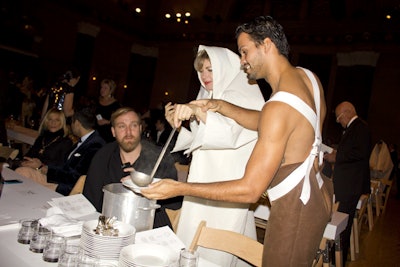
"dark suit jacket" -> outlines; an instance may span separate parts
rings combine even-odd
[[[155,142],[156,140],[156,145],[160,146],[164,146],[164,145],[166,142],[168,138],[171,131],[171,129],[167,128],[161,133],[161,134],[157,143],[157,131],[154,138]]]
[[[345,131],[338,145],[336,157],[336,162],[334,166],[333,177],[334,191],[336,200],[339,201],[346,199],[350,196],[359,196],[362,194],[370,192],[370,177],[369,160],[371,149],[371,145],[370,132],[366,123],[357,117]]]
[[[81,175],[86,175],[93,157],[98,150],[106,143],[102,138],[97,131],[94,131],[78,148],[69,159],[67,159],[64,165],[60,167],[54,166],[49,165],[47,175],[47,182],[52,183],[57,183],[58,185],[56,191],[64,195],[68,195],[77,181]]]

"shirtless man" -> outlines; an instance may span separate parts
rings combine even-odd
[[[218,112],[233,119],[248,129],[258,130],[259,137],[251,156],[247,164],[245,174],[241,179],[223,182],[207,183],[182,183],[167,179],[152,185],[149,189],[141,190],[144,196],[154,199],[163,199],[181,195],[185,195],[232,202],[255,203],[266,191],[271,202],[271,209],[264,242],[263,266],[310,266],[315,256],[326,225],[330,218],[332,197],[326,190],[326,185],[313,166],[316,161],[321,140],[321,130],[326,111],[322,87],[317,77],[308,70],[292,66],[288,60],[289,47],[281,25],[268,16],[262,16],[240,26],[236,29],[237,41],[242,65],[250,80],[264,78],[272,87],[272,98],[265,104],[261,112],[244,109],[221,100],[200,100],[193,102],[193,112],[175,112],[175,127],[180,127],[181,121],[189,119],[193,116],[204,119],[203,112]]]

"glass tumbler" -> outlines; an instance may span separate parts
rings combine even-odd
[[[58,267],[74,267],[78,266],[79,255],[80,249],[79,245],[66,245],[65,248],[59,258],[58,263]]]
[[[20,221],[20,225],[21,225],[20,229],[18,233],[18,242],[22,244],[29,244],[32,237],[34,233],[36,227],[38,223],[38,221],[33,219],[24,219]]]
[[[78,265],[76,266],[81,267],[94,267],[98,266],[99,262],[99,259],[94,257],[87,255],[82,249],[79,254]]]
[[[63,236],[57,235],[52,234],[48,240],[47,239],[46,245],[43,252],[43,260],[49,262],[58,262],[58,260],[65,247],[66,243],[66,239]]]
[[[30,249],[32,252],[39,253],[43,253],[43,251],[46,245],[48,237],[49,238],[51,234],[51,233],[47,228],[40,226],[38,226],[31,239],[30,244]]]
[[[180,267],[197,267],[198,265],[199,256],[198,251],[190,251],[187,249],[182,249],[180,253],[179,266]]]

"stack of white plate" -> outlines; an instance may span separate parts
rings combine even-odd
[[[166,246],[159,245],[157,244],[143,243],[141,244],[133,244],[125,247],[121,250],[118,265],[120,267],[156,267],[160,267],[175,266],[175,257],[174,253],[171,249]]]
[[[134,243],[136,230],[132,225],[122,222],[118,221],[114,222],[113,227],[119,230],[118,236],[105,236],[99,235],[94,232],[98,224],[98,220],[91,220],[93,221],[88,221],[83,224],[81,237],[80,242],[80,246],[83,251],[90,257],[97,258],[101,260],[118,260],[120,252],[122,248]]]

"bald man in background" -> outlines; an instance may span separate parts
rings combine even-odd
[[[343,134],[336,150],[329,154],[325,154],[324,158],[330,163],[334,163],[333,178],[334,190],[335,198],[339,203],[338,211],[349,214],[348,224],[341,236],[341,240],[343,252],[343,263],[345,264],[350,244],[350,239],[351,229],[358,201],[361,195],[370,192],[370,174],[369,161],[371,150],[371,143],[370,132],[367,124],[357,116],[356,110],[352,103],[344,101],[335,108],[336,122],[341,124],[344,129]]]

